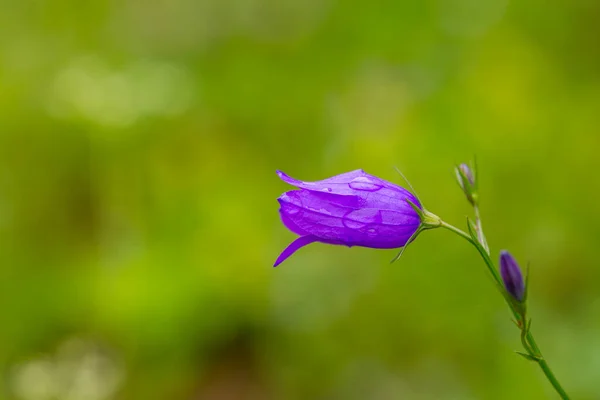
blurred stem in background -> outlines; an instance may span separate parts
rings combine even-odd
[[[482,257],[494,281],[495,286],[503,296],[513,314],[515,325],[521,330],[521,341],[526,352],[516,352],[530,361],[537,362],[547,378],[562,399],[570,399],[558,381],[543,356],[530,330],[532,321],[527,319],[528,270],[524,281],[519,266],[512,256],[506,251],[502,251],[500,257],[500,274],[491,259],[488,245],[483,232],[479,210],[478,197],[478,185],[476,165],[473,171],[466,164],[462,164],[455,169],[458,182],[470,203],[473,207],[476,218],[475,222],[468,218],[467,222],[469,234],[443,221],[441,222],[441,226],[464,238],[476,248]]]

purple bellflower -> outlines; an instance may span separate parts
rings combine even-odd
[[[525,293],[525,285],[521,271],[516,261],[508,251],[503,250],[500,254],[500,272],[506,291],[519,302],[523,301]]]
[[[318,242],[337,245],[356,246],[385,249],[398,248],[406,245],[417,231],[421,225],[420,215],[409,202],[421,209],[423,208],[414,194],[399,186],[359,170],[355,170],[323,180],[314,182],[306,182],[293,179],[281,171],[277,171],[280,178],[285,182],[298,188],[284,193],[278,198],[281,220],[289,230],[299,235],[279,256],[275,262],[274,266],[278,265],[302,247],[314,242]]]

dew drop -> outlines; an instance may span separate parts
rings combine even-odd
[[[301,210],[301,208],[297,206],[293,205],[289,205],[285,207],[285,213],[289,216],[295,215],[299,213]]]
[[[367,229],[367,232],[368,236],[372,237],[377,236],[377,230],[374,228],[371,228]]]
[[[322,189],[321,190],[321,191],[326,192],[332,192],[332,189],[330,188],[324,188]]]
[[[373,192],[380,189],[384,186],[368,177],[362,176],[354,179],[348,184],[350,188],[357,190]]]
[[[354,230],[359,230],[365,227],[366,225],[365,223],[354,220],[348,218],[344,218],[342,222],[345,227]]]
[[[342,222],[345,227],[349,229],[356,230],[360,230],[365,228],[369,223],[369,221],[365,221],[365,219],[360,210],[352,210],[344,215]]]

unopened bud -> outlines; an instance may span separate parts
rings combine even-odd
[[[506,291],[519,302],[523,301],[525,290],[524,280],[520,269],[516,261],[508,251],[503,250],[500,254],[500,272]]]
[[[455,172],[458,183],[470,203],[475,206],[477,202],[477,197],[475,181],[476,178],[473,173],[470,167],[467,164],[463,163],[455,168]]]

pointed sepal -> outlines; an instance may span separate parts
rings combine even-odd
[[[421,225],[413,234],[408,240],[405,246],[403,246],[399,253],[389,262],[393,263],[399,259],[400,259],[409,244],[411,244],[424,229]]]
[[[521,352],[517,351],[515,351],[515,353],[521,356],[530,361],[537,362],[539,361],[539,358],[526,353]]]

